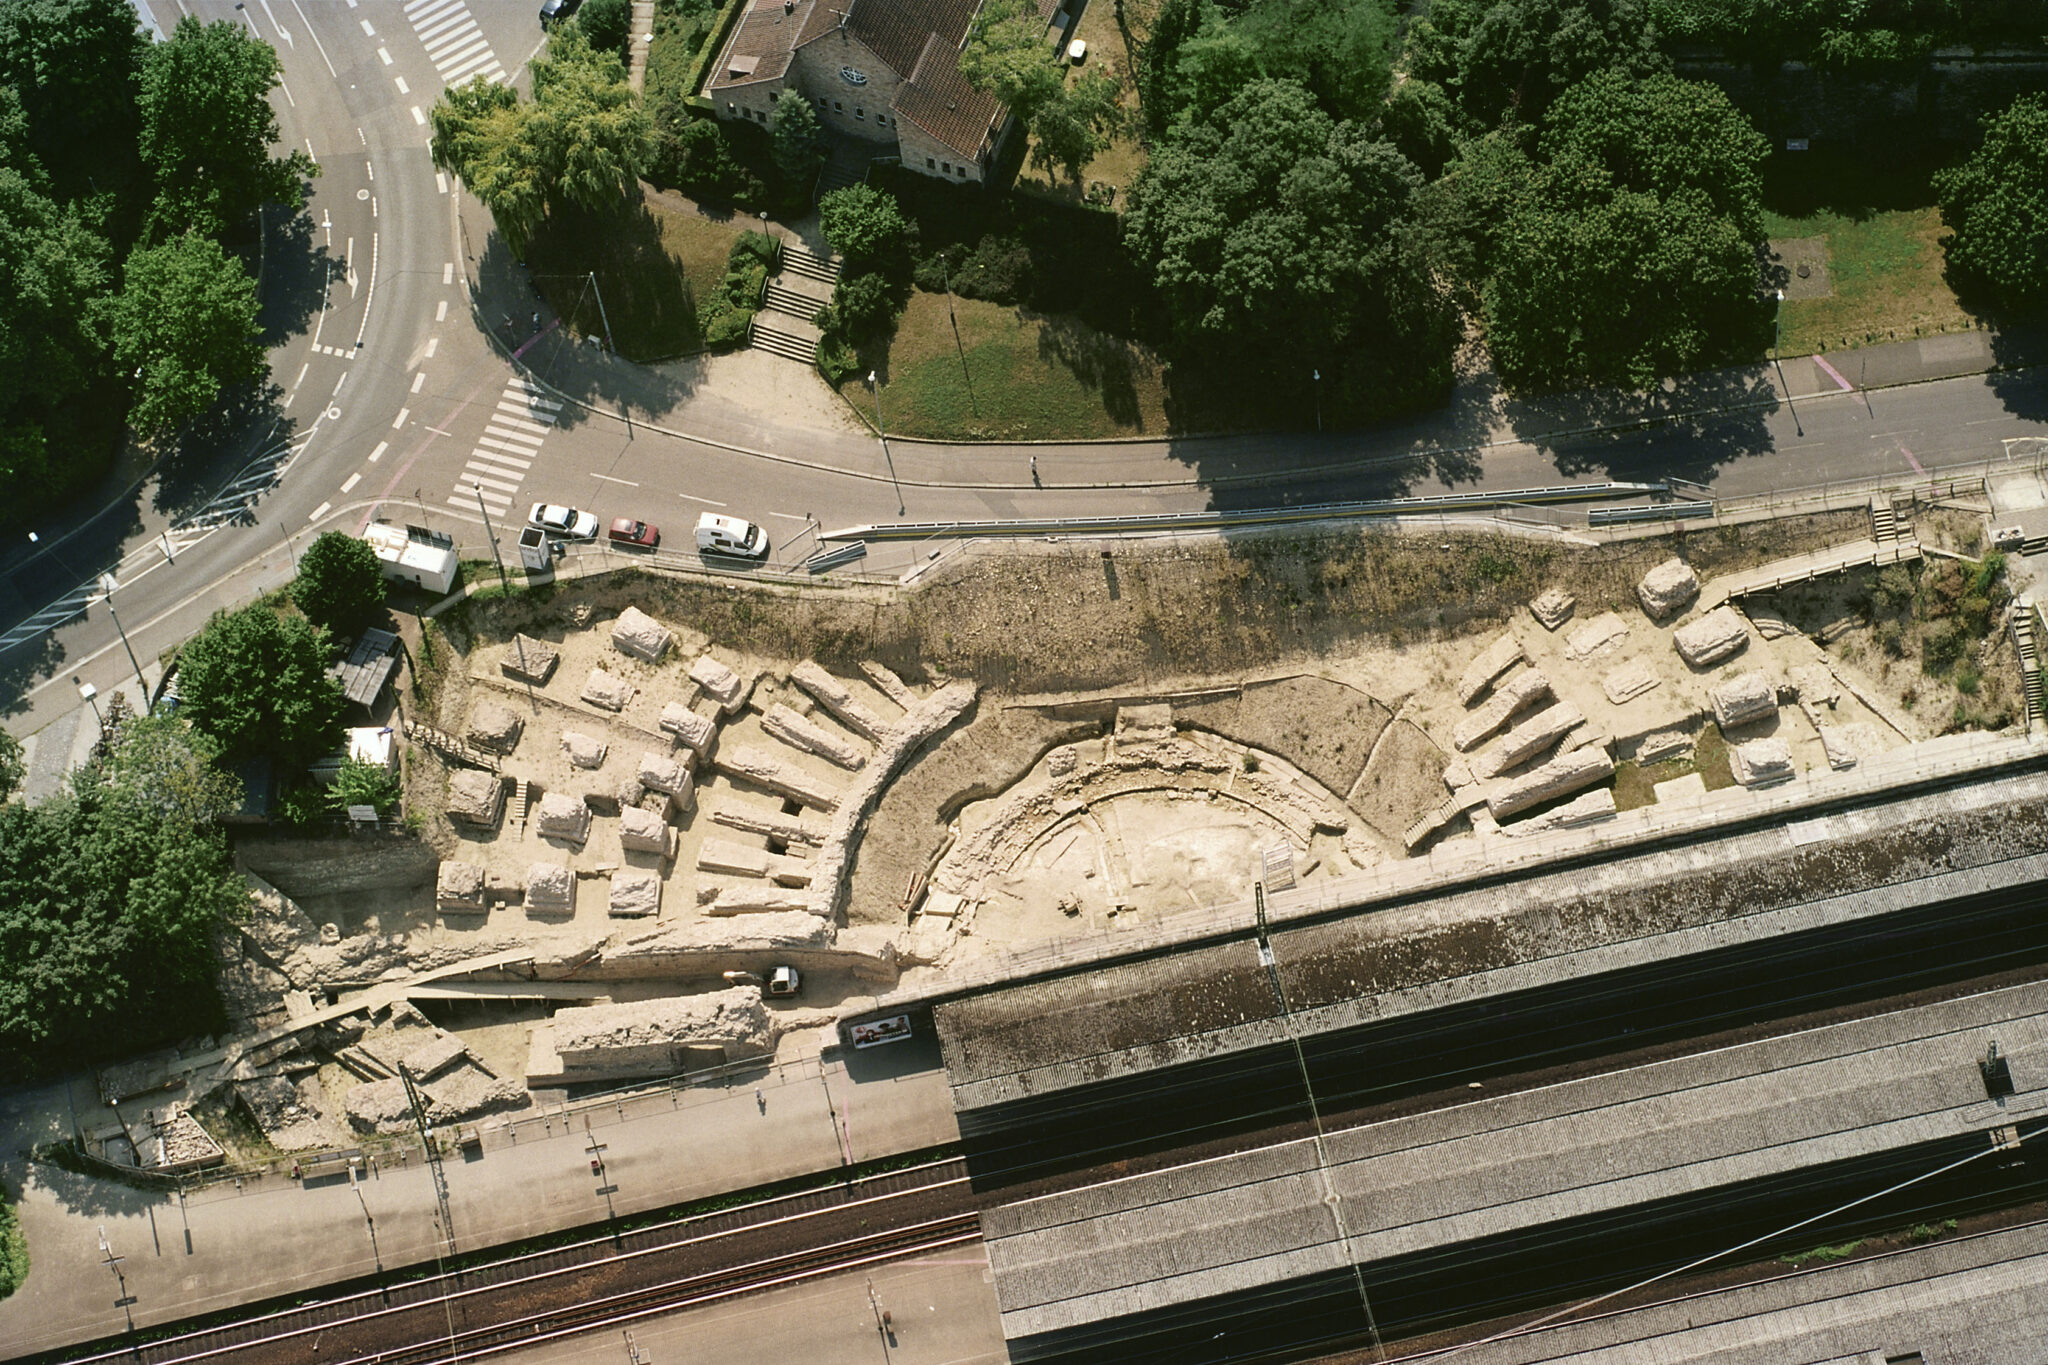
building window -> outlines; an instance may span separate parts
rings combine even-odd
[[[856,107],[854,111],[855,117],[862,120],[865,118],[864,109],[860,107]]]
[[[728,101],[728,106],[727,104],[729,114],[736,111],[736,104],[732,101]]]
[[[821,97],[816,101],[818,107],[821,112],[826,110],[828,101]]]
[[[951,163],[942,163],[942,173],[951,174],[953,169]]]
[[[967,168],[963,163],[958,169],[957,173],[961,178],[965,178],[967,173]]]
[[[843,112],[844,108],[842,102],[835,100],[832,105],[834,112]]]
[[[928,157],[926,162],[928,170],[935,168],[936,164],[935,159]]]

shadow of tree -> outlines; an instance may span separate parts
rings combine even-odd
[[[52,629],[0,655],[0,714],[15,715],[28,710],[27,695],[31,688],[56,675],[68,656],[65,648]]]
[[[608,330],[622,356],[641,363],[671,358],[694,351],[701,345],[697,301],[685,264],[669,251],[659,219],[643,200],[611,213],[592,213],[572,208],[551,215],[529,242],[526,263],[563,324],[582,337],[604,337]]]
[[[1652,482],[1672,476],[1706,484],[1729,461],[1771,451],[1776,443],[1767,421],[1781,405],[1768,368],[1758,364],[1684,376],[1648,392],[1594,389],[1525,398],[1503,405],[1503,417],[1514,436],[1552,458],[1560,475],[1573,479],[1597,473],[1617,482]],[[1643,432],[1654,431],[1655,440],[1644,441]]]
[[[330,285],[345,278],[345,261],[334,255],[330,247],[314,240],[314,222],[303,210],[267,222],[260,319],[265,347],[274,347],[306,331],[319,311]]]
[[[1118,423],[1141,433],[1145,429],[1134,376],[1141,361],[1136,346],[1124,339],[1099,330],[1070,315],[1043,315],[1020,310],[1023,316],[1040,324],[1037,343],[1040,359],[1063,366],[1087,388],[1099,395],[1106,413]]]

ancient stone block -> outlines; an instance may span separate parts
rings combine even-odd
[[[1699,580],[1691,567],[1678,558],[1672,558],[1650,570],[1637,586],[1638,597],[1646,613],[1654,620],[1663,620],[1681,610],[1698,596]]]
[[[1513,636],[1507,635],[1495,641],[1465,668],[1456,684],[1456,693],[1462,706],[1471,707],[1503,673],[1523,658],[1522,646]]]
[[[524,903],[526,910],[546,913],[568,913],[574,910],[576,880],[570,868],[563,864],[537,863],[529,866],[525,881]]]
[[[680,702],[670,702],[664,706],[659,718],[660,729],[670,734],[700,757],[707,756],[716,733],[716,723],[711,717],[700,714]]]
[[[726,827],[792,844],[816,847],[824,841],[825,831],[797,816],[784,815],[779,811],[749,806],[728,801],[711,813],[713,821]]]
[[[791,671],[790,681],[812,696],[841,723],[868,740],[880,742],[888,732],[888,725],[863,703],[842,683],[813,661],[806,660]]]
[[[1798,700],[1805,706],[1834,708],[1840,700],[1840,684],[1828,668],[1816,664],[1796,666],[1790,670],[1790,681]]]
[[[730,777],[757,785],[820,810],[833,810],[838,804],[836,786],[752,746],[722,746],[715,766]]]
[[[558,1010],[548,1022],[551,1045],[566,1069],[598,1071],[610,1075],[636,1074],[665,1075],[682,1069],[686,1048],[707,1047],[724,1052],[729,1061],[771,1052],[777,1032],[763,1005],[760,987],[740,986],[718,992]]]
[[[1673,645],[1684,661],[1694,667],[1706,667],[1732,656],[1746,646],[1748,634],[1744,619],[1731,607],[1722,605],[1673,633]]]
[[[716,701],[723,712],[729,715],[738,709],[743,699],[744,683],[736,672],[707,654],[699,657],[692,665],[688,675],[705,693]]]
[[[1532,615],[1547,631],[1556,631],[1572,614],[1575,609],[1575,597],[1559,588],[1553,587],[1546,590],[1531,602],[1529,608]]]
[[[1497,745],[1471,762],[1472,775],[1479,780],[1490,779],[1543,751],[1569,731],[1583,723],[1584,717],[1578,707],[1568,702],[1560,702],[1543,709],[1509,730]]]
[[[560,651],[555,646],[522,634],[515,634],[512,641],[506,646],[500,660],[501,672],[511,678],[538,686],[545,686],[559,661]]]
[[[770,856],[765,849],[752,847],[725,840],[707,838],[701,846],[697,862],[700,871],[761,878],[767,875]]]
[[[634,606],[628,606],[614,624],[611,633],[612,645],[621,652],[650,663],[660,663],[672,640],[671,632],[663,625]]]
[[[1839,771],[1855,766],[1860,756],[1845,728],[1829,725],[1821,725],[1817,727],[1826,760],[1832,769]]]
[[[1469,751],[1508,723],[1516,712],[1525,706],[1548,697],[1551,693],[1550,681],[1540,671],[1528,669],[1512,676],[1498,687],[1486,703],[1463,719],[1453,730],[1453,744],[1459,752]]]
[[[487,908],[484,897],[486,878],[485,870],[481,865],[455,860],[448,860],[441,863],[437,873],[436,894],[436,907],[444,911],[483,913]]]
[[[683,763],[667,755],[647,751],[641,753],[636,770],[637,781],[646,788],[679,797],[692,790],[689,770]]]
[[[1488,791],[1485,805],[1495,819],[1499,820],[1560,796],[1566,795],[1611,776],[1614,770],[1613,760],[1603,748],[1584,748],[1561,755],[1521,776],[1496,782]]]
[[[1778,707],[1775,686],[1761,671],[1751,670],[1738,675],[1711,689],[1710,698],[1719,726],[1724,730],[1774,715]]]
[[[631,700],[636,690],[633,685],[601,668],[593,668],[590,673],[580,698],[589,705],[615,712],[621,711]]]
[[[771,706],[763,717],[762,728],[766,733],[794,747],[817,755],[842,768],[856,770],[865,762],[865,755],[851,742],[778,702]]]
[[[620,839],[622,848],[632,851],[656,853],[665,857],[673,852],[674,833],[662,818],[653,812],[631,805],[620,808]]]
[[[906,711],[917,703],[917,696],[894,671],[875,661],[862,661],[859,665],[862,671],[878,689]]]
[[[402,1081],[393,1077],[361,1084],[351,1088],[344,1097],[344,1109],[350,1126],[361,1133],[402,1132],[413,1124],[409,1100]]]
[[[1047,771],[1049,776],[1055,779],[1063,778],[1073,773],[1077,769],[1079,757],[1078,752],[1073,745],[1062,745],[1051,750],[1047,757]]]
[[[1585,661],[1611,654],[1620,648],[1626,639],[1627,625],[1617,613],[1605,612],[1587,622],[1567,638],[1567,655],[1575,660]]]
[[[450,779],[448,814],[452,819],[487,828],[495,828],[502,814],[504,801],[504,784],[499,774],[466,768],[455,772]]]
[[[796,912],[817,915],[821,912],[811,892],[780,887],[765,881],[735,884],[700,885],[700,908],[705,915],[720,917],[743,915],[780,915]],[[710,892],[710,900],[702,900],[706,892]]]
[[[602,740],[576,731],[565,731],[562,735],[562,744],[572,765],[580,769],[594,770],[603,766],[608,750],[608,744]]]
[[[1114,744],[1119,751],[1170,741],[1176,736],[1172,705],[1166,703],[1145,703],[1141,704],[1120,705],[1117,709],[1113,733]]]
[[[650,917],[659,913],[661,881],[655,872],[639,869],[620,869],[611,875],[608,908],[608,914],[613,917]]]
[[[1731,747],[1729,753],[1731,770],[1737,782],[1748,788],[1760,787],[1789,779],[1796,774],[1785,740],[1775,737],[1766,737]]]
[[[554,838],[579,845],[587,839],[592,819],[588,806],[580,797],[561,792],[549,792],[542,797],[538,807],[536,826],[541,837]]]
[[[468,732],[470,742],[486,750],[501,754],[509,754],[514,750],[523,731],[523,720],[509,708],[489,700],[481,700],[472,710]]]
[[[1642,661],[1632,661],[1607,673],[1602,680],[1603,692],[1611,704],[1620,705],[1640,696],[1657,687],[1661,681]]]
[[[469,1054],[461,1038],[452,1034],[443,1033],[409,1052],[403,1059],[403,1064],[416,1081],[429,1079],[468,1058]]]
[[[1603,787],[1587,792],[1540,815],[1502,827],[1502,832],[1511,836],[1522,836],[1562,829],[1574,828],[1616,816],[1616,807],[1612,789]]]
[[[811,866],[804,858],[770,854],[766,876],[778,886],[797,888],[809,886],[813,878],[813,871]]]

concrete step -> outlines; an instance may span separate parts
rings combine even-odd
[[[782,271],[829,283],[836,283],[840,274],[839,262],[817,255],[800,246],[786,245],[782,253]]]
[[[750,344],[753,348],[806,364],[816,363],[816,343],[810,339],[789,334],[761,324],[757,318]]]
[[[777,284],[771,280],[767,285],[764,298],[764,307],[809,322],[823,305],[821,300]]]

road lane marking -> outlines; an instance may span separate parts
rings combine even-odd
[[[331,510],[331,502],[323,502],[307,516],[307,522],[316,522]]]
[[[380,46],[377,50],[379,57],[384,65],[388,66],[393,64],[393,59],[385,47]]]
[[[349,475],[340,488],[341,494],[348,494],[360,481],[362,476],[360,471]]]
[[[639,487],[637,482],[606,475],[593,473],[591,477],[602,480],[622,484],[631,487]]]
[[[800,517],[794,514],[789,514],[772,511],[768,511],[767,515],[780,518],[799,521],[808,525],[810,518],[806,517]]]
[[[437,188],[437,192],[444,195],[448,192],[448,182],[445,172],[437,171],[435,176]]]
[[[409,416],[409,408],[402,408],[395,419],[392,425],[393,429],[402,429]]]
[[[345,370],[338,380],[330,397],[338,395],[349,373]]]
[[[420,391],[425,381],[424,371],[420,371],[415,373],[415,378],[410,391],[411,393],[416,394]]]
[[[453,261],[444,263],[443,280],[443,285],[451,285],[453,280],[454,266]]]
[[[519,485],[518,481],[510,481],[490,476],[500,472],[472,465],[465,466],[465,472],[470,482],[481,485],[487,489],[498,489],[509,495],[518,491]]]
[[[376,447],[368,457],[368,461],[372,463],[376,463],[386,451],[389,447],[389,443],[380,441]]]
[[[410,93],[408,84],[403,77],[395,77],[395,84],[398,91],[401,95]]]
[[[414,0],[404,9],[409,22],[441,79],[450,86],[479,75],[500,84],[508,79],[488,41],[462,0]]]
[[[728,503],[687,494],[676,495],[687,500],[695,501],[716,507],[726,507]]]
[[[487,450],[480,448],[472,451],[472,459],[485,461],[505,467],[518,469],[522,473],[531,467],[533,460]]]
[[[448,304],[446,300],[442,300],[437,304],[437,308],[435,320],[437,323],[445,321],[448,309]]]
[[[364,33],[367,36],[375,37],[376,33],[371,23],[368,19],[362,19],[359,22]]]
[[[418,106],[412,106],[410,111],[415,120],[416,125],[424,125],[426,122],[426,117]]]

